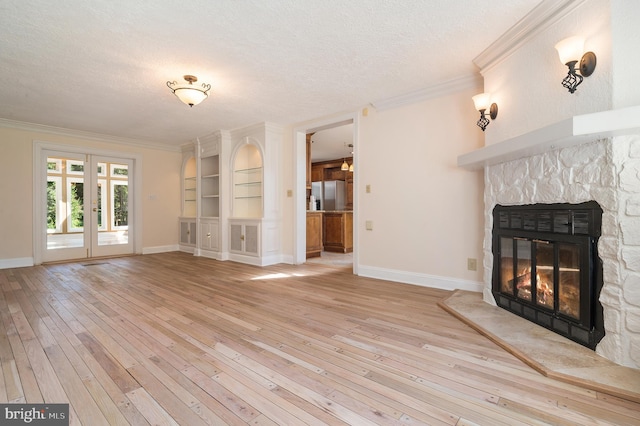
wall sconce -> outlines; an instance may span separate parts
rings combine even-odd
[[[495,120],[497,116],[498,112],[498,107],[496,103],[491,103],[491,93],[482,93],[472,97],[475,107],[480,113],[480,118],[477,122],[477,125],[484,131],[491,121],[487,117],[488,114],[491,120]],[[489,110],[489,114],[486,113],[486,110]]]
[[[584,48],[584,41],[581,37],[573,36],[556,43],[555,47],[558,52],[561,62],[568,67],[568,73],[562,82],[562,86],[568,89],[569,93],[574,93],[583,80],[583,77],[588,77],[594,72],[596,65],[596,55],[592,52],[587,52],[583,54]],[[579,61],[579,74],[577,73],[576,66]]]
[[[187,83],[178,84],[176,81],[167,81],[167,85],[174,94],[184,103],[192,107],[199,104],[208,97],[208,92],[211,88],[211,84],[202,84],[201,86],[193,85],[197,80],[197,77],[190,75],[182,76]]]

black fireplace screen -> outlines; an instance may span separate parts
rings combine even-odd
[[[602,211],[598,204],[594,201],[580,204],[542,204],[519,206],[495,206],[494,213],[493,246],[494,259],[493,278],[493,293],[498,305],[519,315],[593,349],[604,335],[602,308],[598,300],[602,282],[602,265],[597,253],[597,242],[600,235]]]

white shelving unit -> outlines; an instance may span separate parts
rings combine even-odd
[[[198,241],[195,255],[221,260],[226,260],[228,256],[225,244],[226,230],[220,225],[227,220],[228,214],[224,209],[225,185],[229,180],[227,176],[229,173],[225,158],[225,150],[228,150],[229,140],[229,133],[225,131],[218,131],[200,138],[195,142],[196,150],[198,154],[198,183],[197,196],[198,202],[197,229]]]
[[[179,250],[187,252],[194,253],[196,247],[197,241],[196,219],[197,213],[197,162],[193,145],[183,147],[182,180],[181,184],[182,196],[182,211],[179,220]]]
[[[201,186],[200,193],[201,198],[200,202],[201,210],[200,217],[205,218],[218,218],[220,213],[220,166],[219,155],[212,155],[210,156],[201,158],[201,167],[200,180]]]
[[[268,123],[262,123],[231,131],[220,130],[198,139],[183,150],[183,215],[180,219],[180,250],[192,252],[196,255],[221,260],[232,260],[262,266],[282,262],[281,246],[280,189],[282,171],[279,162],[281,156],[282,128]]]

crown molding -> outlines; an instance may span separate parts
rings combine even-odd
[[[501,62],[520,48],[538,34],[544,31],[550,26],[571,13],[582,5],[587,0],[544,0],[522,19],[507,31],[474,59],[473,63],[479,67],[481,74]]]
[[[100,142],[112,143],[131,146],[136,146],[153,149],[174,152],[181,152],[181,146],[172,146],[156,142],[130,138],[126,138],[78,130],[18,121],[0,118],[0,127],[29,131],[88,140]]]
[[[482,78],[477,74],[471,74],[442,82],[436,85],[405,94],[373,102],[370,104],[380,111],[407,105],[422,101],[439,97],[464,90],[481,88],[483,84]]]

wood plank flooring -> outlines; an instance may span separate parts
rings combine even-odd
[[[261,268],[194,257],[181,252],[84,262],[0,270],[0,402],[70,402],[71,424],[98,425],[226,425],[545,425],[640,425],[640,405],[544,377],[438,307],[436,303],[450,292],[352,276],[350,269],[313,264]]]

